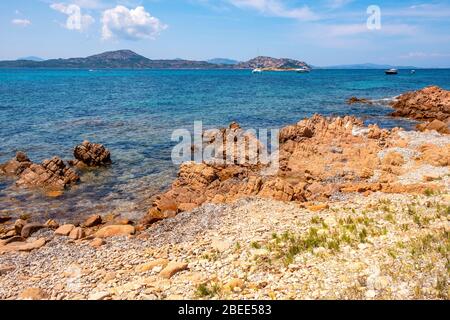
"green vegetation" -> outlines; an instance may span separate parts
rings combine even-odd
[[[220,295],[221,291],[221,287],[218,284],[214,283],[215,284],[207,283],[202,283],[197,286],[196,290],[195,295],[200,298],[207,298],[205,297],[211,298]]]
[[[301,234],[297,234],[291,231],[286,231],[280,235],[276,234],[272,234],[272,240],[267,243],[265,247],[272,255],[276,260],[282,260],[286,266],[294,262],[296,255],[309,251],[313,252],[317,248],[323,248],[332,253],[338,252],[342,245],[347,245],[356,246],[360,243],[364,243],[368,242],[369,237],[387,233],[387,229],[376,227],[373,220],[367,217],[365,213],[356,217],[349,215],[345,217],[338,219],[338,225],[334,227],[328,226],[321,217],[315,216],[311,217],[311,222],[312,226],[305,232]],[[357,215],[356,211],[348,210],[353,211],[352,215]]]

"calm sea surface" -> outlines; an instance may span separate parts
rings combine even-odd
[[[19,150],[25,151],[33,161],[38,162],[56,155],[66,159],[72,158],[72,148],[84,140],[105,144],[110,149],[114,163],[110,168],[86,173],[82,177],[82,183],[58,198],[49,198],[37,193],[17,189],[12,181],[0,177],[0,214],[7,213],[18,215],[25,213],[33,216],[79,219],[93,213],[118,213],[131,218],[141,216],[149,206],[151,196],[169,186],[178,169],[170,161],[171,147],[175,144],[170,138],[173,130],[179,128],[192,129],[194,121],[202,120],[205,127],[222,127],[235,120],[246,128],[275,128],[289,124],[316,113],[331,115],[354,115],[362,117],[367,123],[377,123],[384,127],[402,126],[406,128],[413,126],[413,122],[389,118],[390,108],[381,104],[372,106],[346,105],[345,100],[352,96],[380,99],[391,98],[404,92],[434,84],[450,90],[450,70],[417,70],[416,75],[402,70],[398,76],[385,76],[382,70],[315,70],[309,74],[281,73],[266,73],[253,75],[248,71],[216,70],[111,70],[90,72],[86,70],[0,70],[0,163],[9,160]]]

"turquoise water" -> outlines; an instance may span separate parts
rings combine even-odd
[[[170,154],[174,142],[169,141],[172,131],[178,128],[192,128],[194,120],[202,120],[205,127],[225,126],[232,121],[237,121],[245,128],[274,128],[289,124],[316,113],[331,115],[351,114],[362,117],[367,123],[377,123],[384,127],[401,126],[409,128],[415,123],[388,117],[391,108],[384,105],[346,105],[345,100],[352,96],[380,99],[389,98],[407,91],[434,84],[450,90],[450,70],[418,70],[414,75],[402,70],[398,76],[385,76],[382,70],[315,70],[309,74],[283,73],[266,73],[253,75],[247,70],[110,70],[90,72],[86,70],[0,70],[0,163],[8,160],[19,150],[25,151],[34,162],[56,155],[70,160],[73,147],[85,139],[104,144],[110,149],[114,163],[111,168],[85,174],[80,185],[67,192],[60,198],[50,199],[38,193],[18,190],[10,180],[0,180],[0,213],[20,214],[25,213],[53,217],[70,217],[77,219],[92,213],[117,213],[133,218],[142,214],[150,204],[150,196],[169,186],[178,169],[171,163]]]

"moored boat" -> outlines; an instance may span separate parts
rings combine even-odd
[[[387,70],[385,70],[385,74],[390,75],[394,75],[398,74],[398,70],[396,69],[392,69],[394,68]]]
[[[306,67],[302,67],[302,68],[295,69],[295,72],[300,73],[309,73],[311,70],[310,69]]]

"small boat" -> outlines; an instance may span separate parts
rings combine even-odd
[[[302,67],[302,68],[295,69],[296,72],[299,73],[309,73],[311,70],[310,69],[306,67]]]
[[[89,69],[89,72],[93,72],[94,70],[93,69]]]
[[[385,74],[388,75],[394,75],[398,74],[398,70],[396,69],[388,69],[390,70],[385,70]]]
[[[415,74],[417,72],[415,70],[411,70],[411,74]]]
[[[252,72],[253,74],[258,73],[262,73],[263,71],[263,70],[259,68],[256,68],[252,70]]]

